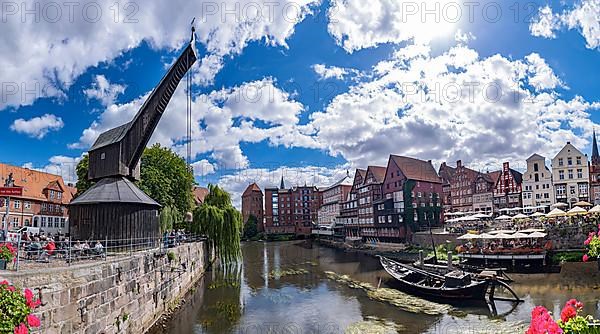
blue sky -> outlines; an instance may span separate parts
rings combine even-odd
[[[76,10],[72,21],[64,14],[55,22],[42,8],[39,18],[22,14],[19,8],[3,13],[4,30],[0,60],[3,83],[0,117],[3,162],[56,172],[73,179],[74,166],[101,132],[128,121],[189,39],[189,21],[197,17],[199,60],[193,70],[194,119],[193,158],[198,184],[220,183],[237,196],[249,182],[256,181],[263,186],[277,183],[282,172],[290,184],[307,182],[326,186],[352,169],[370,164],[384,164],[389,154],[404,154],[437,162],[461,159],[477,169],[498,169],[504,160],[519,167],[529,155],[537,152],[550,158],[569,140],[589,154],[592,128],[599,121],[600,91],[596,82],[600,74],[600,0],[584,0],[572,2],[537,1],[515,7],[513,3],[477,2],[471,13],[464,2],[443,1],[429,2],[429,15],[421,2],[374,0],[368,6],[357,0],[339,2],[303,0],[278,2],[271,14],[251,17],[252,8],[266,9],[265,2],[240,1],[236,14],[223,14],[227,8],[236,8],[234,1],[222,6],[209,2],[171,4],[166,2],[139,3],[116,14],[109,7],[103,8],[103,15],[94,20]],[[152,140],[184,153],[182,142],[185,125],[185,86],[181,84]],[[503,94],[497,99],[488,97],[489,89]],[[137,22],[125,22],[127,12]],[[453,15],[456,8],[462,9],[461,16]]]

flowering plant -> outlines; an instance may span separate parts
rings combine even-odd
[[[591,258],[597,258],[600,254],[600,225],[598,226],[599,230],[597,233],[593,232],[590,232],[587,239],[584,242],[584,244],[588,250],[588,253],[583,256],[583,261],[586,262]]]
[[[7,262],[9,262],[13,260],[15,256],[16,252],[16,250],[12,244],[8,243],[0,243],[0,260],[4,260]]]
[[[0,282],[0,333],[27,334],[31,328],[40,327],[41,323],[39,318],[32,314],[33,310],[40,305],[39,299],[35,299],[32,291],[28,289],[22,291],[4,280]]]
[[[559,320],[555,321],[547,309],[542,306],[536,306],[532,312],[532,318],[530,326],[525,334],[571,334],[600,333],[600,328],[590,326],[590,323],[596,322],[591,315],[585,316],[581,315],[583,308],[583,304],[575,299],[568,300],[561,312]]]

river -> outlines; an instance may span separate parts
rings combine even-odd
[[[516,306],[508,302],[496,302],[496,313],[485,305],[459,307],[427,302],[392,290],[379,290],[390,292],[383,299],[374,297],[370,291],[378,286],[386,288],[393,280],[381,267],[377,259],[363,254],[350,253],[300,242],[282,242],[270,243],[254,242],[242,244],[243,260],[240,265],[223,268],[216,267],[206,274],[184,305],[166,324],[166,332],[174,334],[193,333],[414,333],[495,333],[524,333],[529,322],[531,309],[536,305],[543,305],[557,315],[567,299],[576,298],[583,302],[586,313],[600,317],[600,276],[596,267],[589,264],[574,264],[559,274],[510,275],[515,281],[511,287],[525,300]]]

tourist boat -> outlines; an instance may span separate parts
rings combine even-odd
[[[464,300],[485,300],[488,288],[493,281],[488,279],[476,280],[469,274],[458,270],[452,271],[442,275],[412,266],[397,262],[382,256],[378,256],[383,267],[390,275],[396,279],[400,289],[406,292],[426,297],[437,299]]]

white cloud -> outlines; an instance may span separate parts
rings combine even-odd
[[[216,75],[222,68],[224,64],[222,57],[213,54],[209,54],[204,57],[200,60],[200,67],[193,67],[192,70],[196,72],[193,77],[194,79],[194,83],[204,86],[212,84]]]
[[[571,9],[563,11],[562,14],[553,13],[552,9],[548,6],[541,7],[538,12],[538,16],[534,19],[530,25],[530,33],[534,36],[549,38],[556,38],[556,31],[560,30],[564,28],[578,30],[586,41],[586,47],[590,49],[596,49],[600,47],[600,0],[582,0]]]
[[[563,84],[542,57],[534,53],[521,60],[512,60],[499,55],[482,58],[473,50],[463,46],[457,46],[438,56],[431,56],[427,49],[410,46],[396,52],[393,58],[374,65],[375,78],[352,86],[348,92],[336,96],[324,110],[312,114],[310,125],[315,129],[317,142],[331,154],[344,157],[352,166],[385,165],[389,153],[413,156],[436,161],[461,159],[474,165],[491,170],[498,169],[502,161],[522,161],[535,152],[551,157],[569,140],[579,147],[584,147],[588,142],[593,124],[590,119],[590,112],[600,108],[600,103],[590,103],[579,97],[565,101],[553,89]]]
[[[57,3],[48,6],[40,2],[7,3],[3,10],[4,17],[0,39],[0,66],[3,70],[2,79],[8,90],[3,90],[0,110],[8,106],[30,105],[39,97],[64,97],[64,91],[87,69],[102,62],[110,62],[124,52],[139,46],[142,41],[146,41],[155,49],[177,49],[190,39],[189,24],[192,17],[197,16],[197,34],[199,41],[205,45],[208,53],[220,56],[240,53],[250,41],[261,41],[269,45],[287,47],[286,39],[294,33],[295,25],[311,13],[318,0],[284,1],[278,2],[246,0],[208,3],[201,1],[176,0],[165,2],[141,2],[127,3],[127,8],[122,4],[117,12],[113,4],[86,0],[77,4]],[[33,9],[35,14],[26,14],[25,9]],[[60,17],[54,14],[60,10]]]
[[[216,170],[216,167],[206,159],[202,159],[191,164],[192,167],[194,172],[194,175],[198,177],[202,177],[207,175],[214,174]]]
[[[248,168],[249,162],[239,146],[241,142],[256,143],[266,140],[272,145],[311,147],[318,147],[317,143],[310,135],[311,129],[299,125],[299,116],[304,110],[304,106],[293,99],[291,95],[280,89],[272,79],[266,78],[227,89],[223,89],[194,97],[192,121],[192,159],[201,154],[210,154],[216,167],[223,169],[233,169]],[[149,144],[158,143],[172,148],[181,155],[186,155],[185,139],[186,129],[186,96],[181,84],[176,91],[163,116]],[[83,149],[89,148],[102,132],[128,122],[133,118],[148,95],[147,94],[128,103],[110,105],[82,134],[78,142],[70,144],[69,147]]]
[[[88,99],[96,99],[100,101],[103,106],[108,106],[114,103],[117,97],[125,92],[126,86],[118,84],[113,84],[108,81],[104,75],[96,75],[92,84],[92,87],[84,90],[84,93]]]
[[[455,41],[461,43],[465,44],[472,40],[474,40],[477,38],[470,32],[464,32],[460,29],[458,29],[455,33],[454,37]]]
[[[41,139],[45,137],[50,131],[57,131],[63,128],[64,124],[61,118],[56,116],[52,114],[46,114],[39,117],[35,117],[28,120],[22,119],[16,119],[10,127],[11,130],[16,132],[25,134],[33,138]]]
[[[348,75],[349,71],[348,69],[335,66],[327,66],[323,64],[316,64],[312,66],[312,67],[315,72],[319,77],[319,79],[326,79],[335,78],[340,80],[344,78],[344,76]]]
[[[77,181],[77,176],[76,169],[77,165],[82,158],[82,156],[78,157],[54,156],[49,159],[48,164],[41,166],[35,166],[32,162],[25,163],[22,167],[62,176],[65,183],[70,183],[75,184]]]
[[[454,34],[459,15],[455,17],[456,8],[450,8],[449,1],[441,0],[422,2],[413,2],[393,0],[377,0],[369,1],[367,5],[363,0],[334,0],[328,11],[329,24],[328,31],[347,52],[352,52],[386,43],[398,43],[410,40],[420,43],[426,43],[436,38]],[[422,19],[425,10],[433,10],[438,15],[427,15]]]
[[[554,30],[558,28],[560,24],[560,20],[558,16],[554,14],[550,6],[547,5],[538,9],[538,15],[530,24],[529,28],[530,32],[533,36],[549,38],[555,38],[556,36]]]

